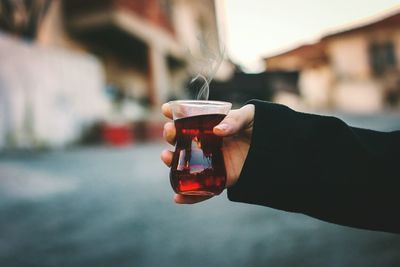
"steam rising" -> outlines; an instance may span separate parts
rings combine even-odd
[[[195,77],[190,80],[189,86],[193,87],[196,84],[200,84],[200,89],[198,89],[196,100],[208,100],[209,96],[209,87],[210,83],[214,77],[223,61],[224,57],[225,51],[224,47],[216,49],[218,51],[212,51],[206,44],[205,40],[198,38],[200,43],[201,51],[205,58],[200,60],[198,58],[195,63],[195,64],[198,69],[198,73]]]

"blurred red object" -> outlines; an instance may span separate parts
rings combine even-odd
[[[146,139],[149,141],[161,140],[163,135],[163,128],[164,124],[165,123],[156,121],[157,122],[148,122],[146,125]]]
[[[106,143],[113,146],[124,146],[132,144],[134,138],[131,125],[127,124],[104,124],[102,128],[102,137],[105,143]]]

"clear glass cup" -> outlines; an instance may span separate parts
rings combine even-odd
[[[226,172],[224,160],[222,152],[222,137],[216,136],[213,132],[213,128],[221,122],[231,108],[231,103],[218,101],[184,100],[170,101],[173,117],[176,129],[176,145],[170,172],[170,179],[171,185],[175,192],[179,194],[190,195],[218,195],[224,190],[226,182]]]

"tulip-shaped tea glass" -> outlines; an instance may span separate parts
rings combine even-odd
[[[231,108],[231,103],[218,101],[183,100],[169,102],[171,106],[176,130],[176,145],[171,166],[170,177],[171,184],[175,192],[179,194],[190,195],[218,195],[224,190],[226,182],[226,173],[222,149],[222,137],[216,136],[213,132],[213,127],[219,124],[227,114]]]

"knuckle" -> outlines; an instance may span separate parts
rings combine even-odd
[[[235,110],[230,114],[228,115],[230,116],[227,116],[226,120],[230,122],[230,123],[235,125],[239,123],[241,121],[242,113],[244,113],[240,110]]]
[[[171,136],[169,135],[174,135],[175,133],[175,128],[173,124],[174,123],[168,122],[164,124],[163,133],[164,137]]]
[[[168,133],[167,126],[165,123],[163,130],[163,137],[166,138]]]

